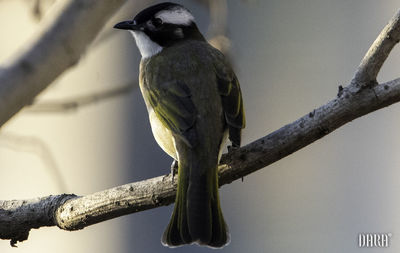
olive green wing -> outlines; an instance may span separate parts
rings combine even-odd
[[[185,83],[178,81],[169,81],[171,82],[157,83],[145,85],[145,95],[159,120],[160,120],[165,127],[172,131],[174,135],[182,139],[188,146],[192,147],[196,145],[197,141],[197,137],[193,126],[195,125],[196,117],[196,109],[192,101],[190,90]]]
[[[233,71],[228,64],[224,61],[219,60],[216,65],[216,70],[218,86],[218,90],[221,96],[223,109],[224,110],[225,118],[229,131],[229,138],[232,143],[233,147],[239,147],[241,142],[241,131],[245,126],[245,116],[242,97],[240,86],[238,80]]]

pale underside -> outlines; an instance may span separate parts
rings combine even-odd
[[[153,109],[149,108],[148,110],[151,127],[153,135],[157,143],[163,150],[165,152],[170,156],[177,161],[179,161],[179,155],[176,151],[175,141],[171,131],[163,125],[156,115]],[[220,146],[219,151],[218,162],[222,155],[228,136],[228,130],[225,130]]]

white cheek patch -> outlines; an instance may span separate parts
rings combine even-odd
[[[179,25],[190,25],[193,21],[194,23],[194,18],[192,14],[187,10],[182,8],[176,8],[174,9],[161,11],[155,15],[156,18],[160,18],[164,23],[167,23]]]
[[[142,58],[147,58],[152,56],[162,51],[163,47],[152,41],[144,32],[138,31],[131,31],[132,34],[135,40],[139,50],[142,56]]]

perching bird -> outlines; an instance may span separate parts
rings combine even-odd
[[[162,243],[170,247],[193,243],[215,247],[223,247],[229,242],[230,236],[219,204],[217,167],[228,135],[233,147],[240,147],[241,130],[245,125],[245,119],[241,91],[235,74],[222,53],[208,44],[198,29],[192,14],[182,5],[167,2],[148,7],[142,11],[131,21],[120,22],[113,27],[120,29],[129,30],[133,35],[142,56],[140,66],[139,83],[148,111],[153,134],[160,147],[178,162],[178,186],[173,213],[169,224],[162,237]]]

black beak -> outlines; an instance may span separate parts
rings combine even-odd
[[[136,22],[132,21],[125,21],[118,23],[115,25],[114,24],[114,28],[118,29],[127,30],[142,30],[141,26],[136,24]]]

